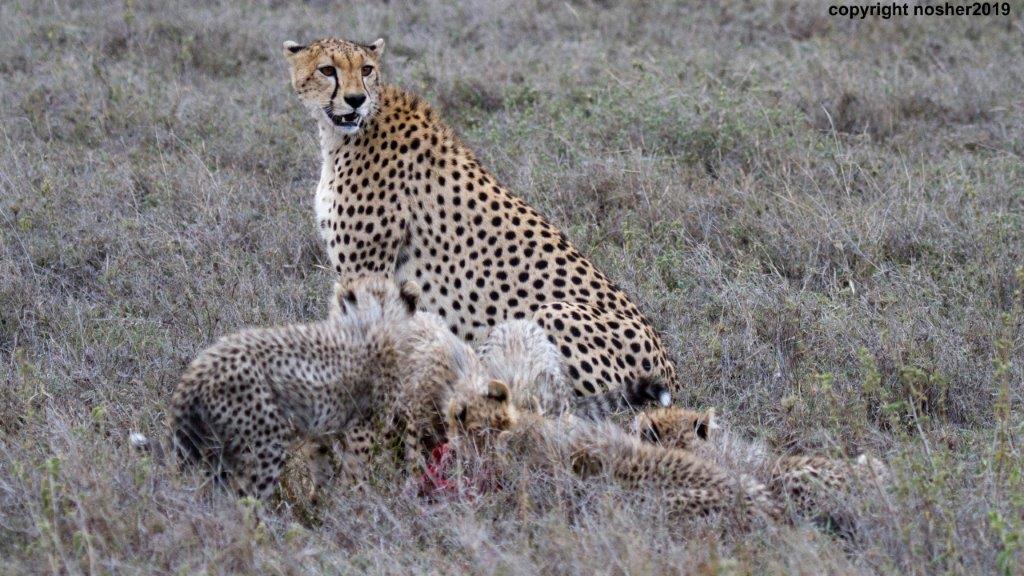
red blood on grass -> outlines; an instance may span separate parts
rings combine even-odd
[[[434,448],[431,452],[425,471],[420,478],[420,495],[425,497],[466,498],[471,500],[482,494],[496,491],[501,489],[501,485],[495,475],[494,471],[489,469],[478,469],[475,474],[465,477],[454,473],[453,468],[456,455],[449,443],[443,443]]]
[[[421,493],[425,495],[454,495],[458,490],[457,483],[449,479],[450,469],[454,455],[448,443],[443,443],[434,448],[431,452],[425,473],[421,476]]]

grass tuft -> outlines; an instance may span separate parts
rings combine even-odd
[[[0,573],[81,572],[240,573],[794,573],[1017,573],[1024,562],[1024,418],[1024,194],[1024,56],[1019,9],[1009,18],[912,18],[854,21],[828,17],[823,4],[808,2],[641,3],[624,1],[520,2],[473,0],[458,5],[432,0],[422,4],[366,3],[340,11],[319,3],[177,4],[173,11],[154,3],[0,3],[0,378]],[[526,474],[515,490],[471,501],[430,502],[407,498],[390,465],[383,464],[373,491],[359,496],[340,489],[319,509],[304,503],[301,473],[273,506],[234,499],[128,445],[133,430],[163,440],[166,403],[184,365],[218,335],[247,326],[311,320],[324,315],[329,283],[312,217],[312,196],[319,165],[314,128],[289,89],[279,43],[331,34],[388,41],[386,76],[432,100],[505,184],[555,220],[575,243],[634,297],[660,330],[681,374],[680,403],[718,409],[736,429],[776,448],[881,456],[891,464],[897,485],[890,494],[864,487],[845,503],[857,531],[846,541],[807,525],[737,532],[728,518],[679,520],[609,489]],[[571,503],[556,491],[571,488],[586,496]]]

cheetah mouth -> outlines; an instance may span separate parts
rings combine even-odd
[[[344,129],[351,130],[358,128],[361,122],[363,117],[356,111],[341,115],[335,114],[329,111],[325,111],[332,123],[336,126]]]

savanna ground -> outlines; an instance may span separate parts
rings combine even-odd
[[[184,573],[676,573],[1021,573],[1024,556],[1024,417],[1024,270],[1024,5],[1015,1],[1011,17],[909,18],[852,22],[827,16],[825,2],[472,1],[462,4],[266,2],[254,7],[196,2],[54,2],[0,2],[0,573]],[[503,181],[562,226],[573,241],[629,292],[660,329],[682,375],[679,403],[719,407],[733,427],[779,448],[883,456],[897,478],[892,492],[870,492],[856,509],[856,537],[845,542],[807,525],[738,532],[725,517],[685,521],[602,494],[565,510],[529,511],[494,496],[436,506],[384,485],[366,497],[338,491],[314,517],[287,503],[258,510],[129,448],[130,430],[162,439],[168,397],[184,365],[219,334],[246,326],[314,319],[324,314],[329,282],[312,217],[312,194],[319,169],[314,125],[289,92],[279,44],[329,35],[388,40],[388,79],[429,97]]]

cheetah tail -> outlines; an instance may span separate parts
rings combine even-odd
[[[577,399],[574,404],[572,411],[578,416],[590,420],[599,420],[606,419],[616,414],[635,411],[651,404],[659,404],[667,407],[671,402],[671,394],[661,381],[652,378],[642,377],[635,381],[627,383],[618,389]]]
[[[664,407],[669,406],[672,402],[671,394],[669,390],[660,380],[648,377],[642,377],[634,382],[630,382],[623,386],[623,393],[626,400],[630,407],[634,409],[644,407],[650,404],[658,404]]]
[[[131,447],[138,452],[146,453],[151,455],[155,463],[162,466],[165,462],[165,456],[166,452],[163,443],[159,441],[154,441],[140,432],[131,432],[128,439]]]

